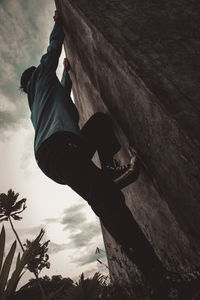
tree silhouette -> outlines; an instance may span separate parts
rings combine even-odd
[[[18,201],[17,201],[19,194],[20,193],[16,193],[11,189],[9,189],[7,193],[8,194],[2,193],[0,195],[0,222],[5,221],[9,221],[9,222],[14,233],[18,241],[23,252],[25,251],[24,247],[16,231],[12,222],[12,218],[18,221],[22,219],[23,218],[18,215],[21,213],[26,209],[26,200],[28,200],[24,198]],[[43,298],[45,297],[45,294],[38,277],[38,272],[35,270],[31,271],[33,272],[36,278],[37,282],[42,294]],[[51,266],[47,262],[47,256],[45,256],[46,260],[46,267],[47,267]],[[41,232],[41,238],[44,234],[44,230],[43,229]],[[39,244],[39,248],[41,251],[42,245]],[[29,247],[27,248],[30,248],[31,244],[31,242],[29,242]],[[41,257],[42,260],[45,257]],[[33,256],[33,260],[34,262],[34,258]],[[44,264],[43,262],[43,266],[44,268]],[[48,241],[47,244],[48,246]],[[39,266],[39,261],[38,264]]]
[[[11,189],[9,189],[7,193],[8,194],[2,193],[0,195],[0,222],[5,221],[9,221],[9,222],[14,233],[20,245],[23,252],[24,252],[24,248],[20,239],[16,231],[12,222],[12,217],[14,220],[18,220],[18,221],[22,219],[23,218],[18,215],[21,213],[25,210],[26,206],[26,200],[28,200],[24,198],[18,201],[17,201],[19,194],[20,193],[16,193]]]
[[[44,287],[46,295],[47,295],[47,299],[58,300],[62,300],[63,296],[67,290],[74,286],[73,281],[72,279],[68,278],[64,278],[60,275],[53,275],[51,278],[46,275],[43,277],[38,279],[43,287]],[[7,300],[25,300],[29,299],[33,300],[41,300],[41,296],[39,292],[36,279],[29,279],[29,282],[23,286],[18,290],[13,298]],[[55,295],[53,294],[56,293]],[[53,295],[55,296],[50,296]]]

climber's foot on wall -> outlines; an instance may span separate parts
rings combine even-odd
[[[121,189],[133,182],[136,181],[139,175],[139,162],[136,153],[131,152],[131,158],[129,163],[125,165],[121,165],[121,164],[118,160],[114,159],[108,164],[103,167],[104,172],[117,184],[120,189]]]
[[[179,274],[170,272],[164,275],[164,276],[161,280],[157,288],[154,290],[153,295],[159,300],[193,300],[200,299],[200,298],[197,297],[200,296],[200,272],[196,271],[194,272],[183,274]]]

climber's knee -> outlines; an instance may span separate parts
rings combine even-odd
[[[110,117],[106,114],[102,112],[97,112],[90,118],[92,119],[96,121],[96,122],[109,121],[110,123]]]
[[[109,115],[105,113],[101,112],[97,112],[90,118],[90,122],[91,121],[93,122],[95,127],[98,127],[103,128],[109,126],[110,128],[111,124],[111,119]]]

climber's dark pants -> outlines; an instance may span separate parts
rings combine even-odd
[[[124,196],[118,188],[104,173],[104,171],[97,167],[91,160],[91,159],[97,149],[102,164],[109,160],[120,148],[112,129],[112,125],[110,120],[104,113],[96,113],[83,127],[82,132],[84,139],[67,133],[57,133],[44,143],[41,147],[37,156],[39,166],[47,176],[59,183],[68,185],[87,201],[104,226],[117,242],[123,246],[124,250],[129,257],[131,255],[127,249],[130,247],[134,249],[134,255],[130,258],[134,259],[136,264],[149,279],[152,279],[152,270],[156,271],[159,277],[162,267],[153,250],[149,243],[135,221],[130,211],[126,206]],[[77,148],[71,149],[68,145],[69,141],[77,145]]]

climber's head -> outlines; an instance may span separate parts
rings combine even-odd
[[[30,79],[32,75],[36,68],[36,67],[33,66],[25,70],[22,74],[20,82],[20,86],[21,90],[25,92],[26,94],[27,92],[27,86],[28,82]]]

